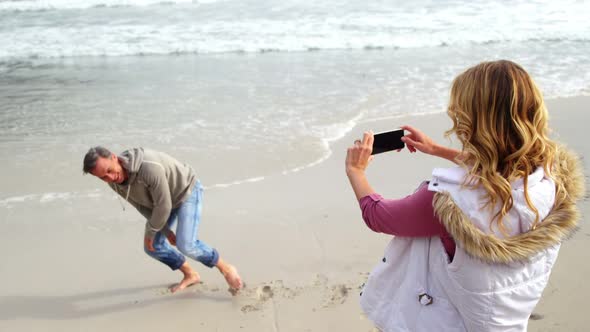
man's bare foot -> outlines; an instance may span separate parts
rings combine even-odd
[[[171,287],[170,290],[173,293],[184,289],[190,286],[199,282],[200,282],[200,277],[198,273],[194,272],[188,274],[187,275],[186,273],[180,283],[177,284]]]
[[[225,270],[221,271],[232,292],[233,295],[244,286],[243,285],[241,278],[238,273],[236,268],[233,266],[229,264],[227,264]]]
[[[238,273],[236,268],[232,265],[227,263],[221,258],[219,258],[216,266],[224,277],[230,288],[229,290],[234,296],[243,287],[243,283]]]

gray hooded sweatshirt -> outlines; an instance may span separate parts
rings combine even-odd
[[[156,233],[164,229],[172,209],[179,207],[184,200],[189,196],[196,181],[195,171],[188,165],[183,163],[164,153],[141,148],[134,148],[123,152],[119,156],[122,165],[128,173],[128,180],[122,184],[109,183],[110,187],[137,209],[147,220],[145,230],[145,236],[153,239]]]

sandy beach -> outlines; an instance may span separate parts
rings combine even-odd
[[[525,67],[548,100],[553,135],[588,160],[590,144],[584,134],[590,103],[590,20],[590,6],[582,1],[436,1],[172,0],[0,1],[0,184],[0,253],[0,331],[204,331],[245,332],[312,331],[374,331],[359,307],[359,292],[370,271],[380,260],[390,236],[374,233],[366,227],[344,171],[346,148],[366,130],[384,131],[409,123],[444,143],[443,132],[451,126],[444,111],[453,77],[481,61],[509,59]],[[82,174],[82,158],[90,146],[102,145],[117,153],[136,146],[162,151],[193,167],[205,189],[199,237],[237,267],[247,286],[233,297],[219,272],[192,261],[203,282],[173,295],[169,290],[182,276],[150,258],[143,251],[144,218],[95,177]],[[580,231],[564,245],[547,288],[529,326],[529,331],[588,331],[584,302],[590,293],[586,280],[590,267],[583,256],[590,248],[590,231],[582,221]],[[430,176],[432,168],[452,165],[447,161],[405,151],[376,156],[367,174],[373,187],[386,198],[404,197]],[[584,216],[588,214],[588,201],[579,203]]]
[[[180,273],[172,272],[143,253],[142,247],[143,221],[129,204],[124,212],[114,196],[72,204],[69,200],[44,204],[34,200],[1,206],[4,221],[3,238],[0,244],[3,259],[0,265],[0,331],[160,331],[164,330],[239,331],[372,331],[372,324],[362,315],[358,302],[359,290],[372,266],[378,262],[389,236],[373,233],[365,226],[344,172],[345,148],[366,129],[378,131],[404,124],[412,124],[440,141],[449,123],[444,113],[361,124],[331,146],[333,153],[324,163],[299,171],[226,188],[212,188],[205,192],[201,237],[219,250],[223,257],[237,266],[247,286],[238,296],[231,296],[223,279],[216,270],[209,270],[195,262],[191,263],[202,276],[202,283],[176,294],[170,294],[167,287],[180,280]],[[563,245],[549,284],[530,324],[529,331],[588,331],[584,305],[590,289],[585,280],[590,270],[584,255],[590,248],[590,231],[582,221],[580,231]],[[369,179],[377,191],[386,197],[401,197],[411,192],[421,180],[427,179],[432,168],[448,165],[446,161],[404,151],[376,157],[368,173]],[[548,101],[554,137],[578,152],[586,161],[590,154],[590,145],[584,134],[590,97],[576,97]],[[590,204],[585,199],[580,205],[583,216],[588,215]],[[81,181],[97,181],[87,175]]]

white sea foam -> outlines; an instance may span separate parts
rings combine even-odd
[[[189,0],[8,0],[0,2],[0,11],[27,11],[50,10],[86,9],[90,8],[113,7],[129,6],[140,7],[161,4],[167,4],[206,3],[211,3],[216,1],[214,0],[197,1]]]
[[[573,40],[583,42],[590,42],[590,6],[583,1],[570,0],[559,2],[547,0],[537,1],[534,5],[524,1],[471,2],[442,1],[430,4],[399,4],[384,2],[363,9],[353,2],[343,5],[334,0],[323,4],[311,4],[303,0],[291,0],[284,6],[264,6],[255,2],[211,1],[205,11],[199,10],[198,3],[188,0],[165,1],[167,8],[153,8],[148,6],[164,2],[156,0],[100,0],[80,1],[50,0],[46,1],[18,1],[0,2],[0,15],[11,10],[47,9],[60,10],[95,7],[82,16],[76,12],[60,14],[53,11],[34,16],[5,14],[6,24],[0,24],[0,58],[55,57],[201,53],[290,51],[305,51],[323,49],[356,49],[413,48],[539,40]],[[105,6],[123,6],[116,15],[111,11],[104,11]]]
[[[20,203],[31,200],[35,199],[38,195],[32,194],[28,195],[26,195],[10,197],[0,200],[0,206],[6,206],[13,203]]]
[[[71,198],[76,193],[69,192],[65,192],[59,193],[52,192],[48,193],[45,193],[40,196],[39,201],[41,203],[48,203],[52,202],[56,200],[67,200]]]
[[[8,197],[0,200],[0,207],[11,207],[18,204],[28,202],[37,202],[43,204],[68,201],[75,199],[93,198],[93,199],[101,197],[102,195],[101,191],[97,190],[93,190],[89,191],[85,191],[81,192],[76,191],[70,192],[51,192],[31,194]]]
[[[445,112],[445,110],[440,109],[442,110],[436,110],[421,112],[405,113],[389,115],[387,116],[373,117],[369,119],[365,119],[359,123],[387,122],[390,122],[394,120],[397,120],[406,118],[410,116],[412,117],[429,116],[427,115],[437,114]]]
[[[372,96],[362,101],[358,107],[359,111],[357,115],[345,122],[316,128],[316,133],[323,149],[323,153],[321,157],[307,164],[282,171],[283,176],[284,175],[297,172],[319,165],[328,159],[332,154],[331,143],[339,140],[351,131],[367,114],[367,110],[375,106],[379,99],[375,96]]]
[[[215,184],[208,186],[203,186],[204,189],[222,188],[226,188],[237,185],[247,183],[257,182],[261,181],[265,179],[265,177],[255,177],[251,178],[239,180],[238,180],[227,183],[223,183]]]

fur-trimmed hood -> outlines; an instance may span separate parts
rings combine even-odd
[[[492,232],[486,232],[477,226],[468,216],[472,212],[461,209],[464,204],[458,204],[453,192],[445,190],[444,186],[439,187],[433,201],[435,213],[458,245],[470,255],[481,260],[492,263],[506,263],[524,260],[547,248],[558,244],[569,237],[577,230],[580,214],[575,204],[585,193],[585,180],[578,156],[561,145],[557,151],[555,164],[552,172],[553,180],[550,182],[555,184],[554,200],[549,203],[553,206],[547,209],[547,213],[541,213],[542,221],[536,228],[528,230],[510,237],[503,238]]]

